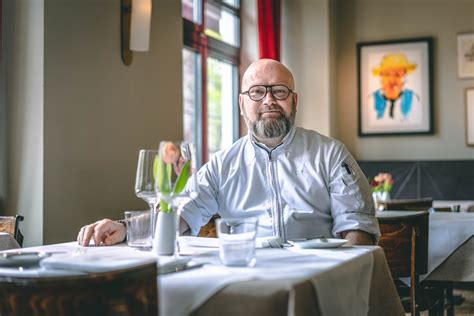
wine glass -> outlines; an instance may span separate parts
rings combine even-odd
[[[151,232],[150,235],[151,239],[149,243],[149,248],[151,246],[154,235],[156,218],[155,214],[159,199],[155,191],[155,181],[154,168],[158,154],[158,150],[143,149],[139,151],[139,155],[136,174],[135,187],[135,193],[137,197],[148,203],[150,211],[150,228]]]
[[[154,168],[156,177],[155,186],[156,194],[160,200],[160,211],[158,215],[157,226],[157,235],[153,244],[154,250],[161,255],[170,255],[179,253],[179,246],[178,242],[179,232],[179,219],[184,206],[187,203],[197,196],[196,163],[196,154],[194,144],[184,141],[161,141],[158,152],[158,156]],[[172,219],[164,219],[169,216]]]

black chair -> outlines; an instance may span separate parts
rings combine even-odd
[[[157,276],[156,262],[132,268],[104,273],[94,273],[81,276],[59,277],[12,277],[0,276],[0,315],[88,315],[118,315],[122,316],[129,315],[158,315]]]
[[[412,315],[419,315],[420,311],[428,310],[430,315],[442,315],[444,308],[444,298],[442,290],[437,288],[426,286],[419,281],[419,275],[427,273],[428,257],[428,242],[429,228],[428,223],[429,213],[425,211],[411,213],[405,212],[382,212],[377,216],[379,223],[381,234],[379,245],[383,248],[391,273],[396,285],[403,306],[406,312]],[[398,279],[406,277],[411,278],[409,287]]]
[[[20,246],[21,248],[23,244],[23,236],[19,228],[19,222],[23,221],[24,217],[20,215],[15,215],[17,216],[0,216],[0,232],[4,232],[8,233],[13,236]]]

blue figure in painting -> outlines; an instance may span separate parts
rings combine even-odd
[[[402,119],[407,119],[412,107],[412,102],[415,95],[413,91],[409,89],[404,89],[404,81],[405,77],[408,73],[412,72],[417,68],[416,64],[409,62],[403,53],[386,54],[378,67],[372,70],[373,76],[379,76],[381,81],[381,88],[373,92],[374,102],[374,106],[376,113],[377,119],[382,119],[386,111],[387,105],[389,105],[388,116],[393,119],[395,116],[395,107],[398,102]]]

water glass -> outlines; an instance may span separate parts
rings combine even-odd
[[[220,243],[220,249],[219,256],[222,263],[227,266],[246,266],[253,267],[256,263],[255,243],[257,233],[258,217],[246,217],[244,218],[221,218],[216,220],[216,225],[217,233]]]
[[[141,248],[151,248],[152,242],[152,229],[150,211],[125,211],[125,219],[127,223],[127,243],[130,247]]]

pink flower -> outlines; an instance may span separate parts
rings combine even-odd
[[[373,192],[384,191],[389,192],[392,188],[392,186],[394,182],[390,173],[380,173],[372,179],[369,178],[369,185],[371,189]]]
[[[162,158],[163,162],[167,164],[170,163],[175,163],[178,161],[180,154],[179,149],[171,142],[166,142],[162,147]]]

